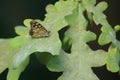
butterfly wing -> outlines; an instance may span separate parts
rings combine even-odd
[[[30,36],[34,38],[47,37],[49,36],[50,31],[47,31],[41,24],[34,20],[33,20],[30,22],[31,28],[29,32],[29,34],[32,35]]]

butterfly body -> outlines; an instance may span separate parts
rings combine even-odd
[[[31,37],[36,38],[48,37],[50,32],[51,31],[48,31],[38,22],[34,20],[33,20],[30,22],[31,28],[29,31],[29,35],[30,33]]]

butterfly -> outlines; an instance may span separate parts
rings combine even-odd
[[[50,31],[48,31],[44,28],[46,27],[44,27],[38,22],[34,20],[30,21],[31,30],[30,28],[29,32],[29,36],[30,34],[32,38],[36,38],[49,37],[49,35]]]

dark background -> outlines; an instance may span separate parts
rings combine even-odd
[[[0,38],[10,38],[16,36],[15,32],[14,31],[14,27],[18,25],[23,25],[23,20],[28,18],[39,19],[43,20],[44,18],[45,10],[45,6],[48,4],[53,4],[58,0],[1,0],[0,3]],[[35,57],[35,55],[31,55],[31,59],[29,64],[25,71],[22,73],[19,80],[57,80],[57,77],[61,75],[61,73],[56,73],[48,71],[48,69],[41,65],[39,63]],[[104,0],[107,1],[109,6],[105,13],[109,22],[112,26],[115,26],[116,24],[120,24],[120,4],[119,6],[120,2],[119,0]],[[101,80],[120,80],[120,75],[119,77],[118,73],[112,73],[108,71],[107,71],[105,66],[98,68],[93,68],[94,71]],[[0,75],[0,80],[6,80],[7,70],[6,70],[1,74]],[[117,39],[120,40],[120,32],[117,32]],[[100,1],[102,0],[98,0],[96,1]],[[96,46],[95,44],[94,47]],[[87,78],[87,73],[86,76]]]

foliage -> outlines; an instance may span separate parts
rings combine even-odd
[[[36,19],[36,21],[40,22],[46,29],[50,31],[50,36],[45,38],[33,38],[29,35],[30,25],[30,21],[33,19],[28,19],[24,20],[24,22],[25,26],[19,26],[15,27],[15,32],[19,35],[15,37],[10,39],[0,39],[0,73],[1,73],[7,68],[9,69],[7,77],[7,80],[18,80],[19,77],[21,72],[25,69],[29,62],[29,58],[31,54],[36,52],[36,55],[40,62],[47,66],[48,69],[52,71],[59,72],[63,72],[63,74],[57,79],[60,80],[99,80],[99,79],[93,72],[91,68],[92,67],[98,67],[102,66],[106,64],[107,65],[107,69],[112,72],[118,72],[120,69],[119,65],[120,59],[120,43],[116,38],[116,33],[119,29],[120,31],[120,27],[119,25],[115,26],[114,31],[111,26],[106,19],[105,13],[104,15],[103,12],[107,7],[107,3],[105,2],[96,3],[96,0],[84,0],[80,1],[76,0],[60,0],[53,5],[51,4],[46,7],[46,9],[47,15],[46,13],[45,18],[43,21],[39,20]],[[87,31],[88,23],[88,22],[84,15],[84,12],[87,12],[89,20],[91,21],[93,20],[96,24],[97,25],[101,24],[101,31],[102,31],[99,37],[98,42],[100,45],[105,45],[111,42],[111,44],[107,52],[103,50],[92,50],[86,43],[91,41],[96,40],[96,34],[91,31]],[[69,25],[69,29],[65,32],[65,36],[63,42],[61,42],[59,36],[58,31],[67,26]],[[69,40],[70,42],[68,46],[72,46],[71,49],[71,53],[67,53],[62,49],[62,45],[66,46],[67,48],[66,42],[67,44]],[[87,78],[86,76],[87,73]]]

